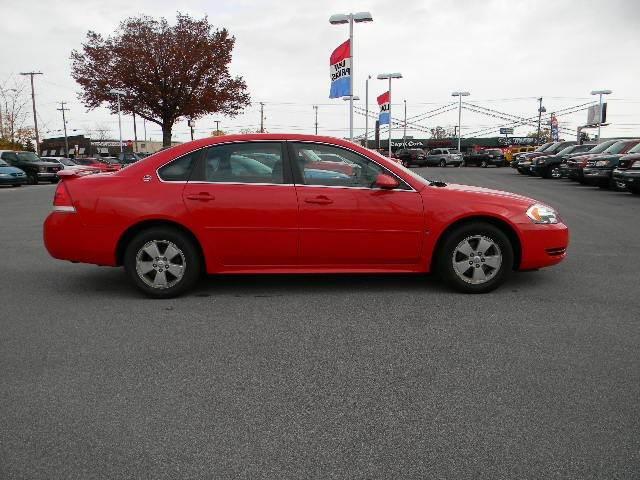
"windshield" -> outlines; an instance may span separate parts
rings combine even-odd
[[[598,145],[589,151],[590,154],[599,153],[601,153],[614,144],[618,142],[617,140],[613,140],[605,142],[598,144]]]
[[[627,153],[631,154],[632,153],[640,153],[640,143],[638,143],[638,144],[628,151]]]
[[[17,155],[19,159],[24,161],[31,162],[40,162],[42,161],[35,153],[31,152],[16,152]]]
[[[629,141],[620,141],[612,145],[603,152],[603,153],[610,154],[618,154],[623,150],[629,145]]]
[[[423,177],[419,175],[412,170],[403,166],[400,164],[398,164],[398,167],[403,169],[404,172],[424,185],[424,184],[428,184],[432,182],[432,180],[428,178]],[[373,155],[388,161],[390,160],[387,156],[383,155],[376,151],[372,151]]]
[[[579,149],[574,146],[569,146],[563,149],[558,152],[558,155],[565,155],[571,153],[575,151],[579,151]]]
[[[544,144],[535,149],[534,151],[538,152],[542,152],[544,151],[554,144],[553,142],[549,142],[549,143]]]

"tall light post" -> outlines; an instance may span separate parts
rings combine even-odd
[[[369,105],[368,100],[369,87],[368,86],[369,81],[372,77],[369,74],[365,82],[365,144],[365,148],[368,148],[368,115],[369,111],[368,106]]]
[[[403,148],[406,148],[406,141],[407,121],[407,103],[406,99],[402,102],[404,102],[404,120],[403,139]]]
[[[353,141],[353,98],[354,92],[353,88],[354,82],[354,62],[353,23],[373,22],[372,15],[368,12],[356,12],[358,13],[340,14],[332,15],[329,20],[330,24],[334,25],[345,24],[349,23],[349,27],[350,67],[350,112],[349,116],[350,134],[350,141]]]
[[[392,138],[392,118],[391,113],[392,97],[391,93],[392,87],[392,79],[398,79],[402,78],[402,74],[397,72],[393,73],[389,73],[379,74],[376,79],[383,80],[388,80],[389,104],[389,110],[388,108],[389,116],[389,126],[388,128],[389,132],[388,148],[389,158],[391,158],[392,150],[391,140]]]
[[[127,93],[122,90],[116,89],[110,89],[109,93],[117,96],[118,110],[119,135],[120,152],[123,152],[122,130],[121,117],[121,102],[120,97],[125,95]]]
[[[612,90],[595,90],[591,91],[591,95],[599,95],[599,110],[598,133],[598,143],[601,139],[601,125],[603,121],[602,106],[603,108],[603,95],[608,95],[612,93]]]
[[[454,97],[459,97],[459,108],[458,131],[458,144],[457,148],[459,153],[461,153],[461,109],[462,97],[465,96],[469,96],[470,94],[469,92],[463,91],[456,91],[451,94]]]

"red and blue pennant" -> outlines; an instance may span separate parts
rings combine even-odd
[[[390,114],[389,110],[390,106],[390,92],[388,91],[377,97],[377,101],[380,108],[379,119],[379,125],[390,124]]]
[[[347,40],[335,49],[331,55],[330,60],[330,75],[331,81],[330,98],[339,98],[351,95],[351,64],[352,66],[351,56],[350,41]]]

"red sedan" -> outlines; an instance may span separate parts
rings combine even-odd
[[[110,266],[123,266],[134,284],[151,297],[175,297],[194,286],[202,273],[240,273],[437,272],[449,285],[463,292],[478,293],[494,290],[514,270],[530,270],[557,264],[565,258],[570,233],[551,207],[520,195],[469,186],[450,185],[425,179],[383,156],[349,142],[335,138],[304,135],[255,134],[208,138],[167,149],[115,173],[80,177],[65,172],[55,194],[53,211],[43,225],[46,248],[54,258]],[[350,173],[315,168],[309,156],[338,155],[351,166]]]

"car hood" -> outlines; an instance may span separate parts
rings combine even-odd
[[[447,186],[441,188],[475,196],[490,197],[501,200],[508,199],[524,204],[529,205],[540,202],[538,202],[532,198],[509,192],[497,190],[481,187],[458,184],[447,184]]]
[[[6,174],[17,173],[25,173],[20,169],[15,167],[9,166],[0,166],[0,173]]]

